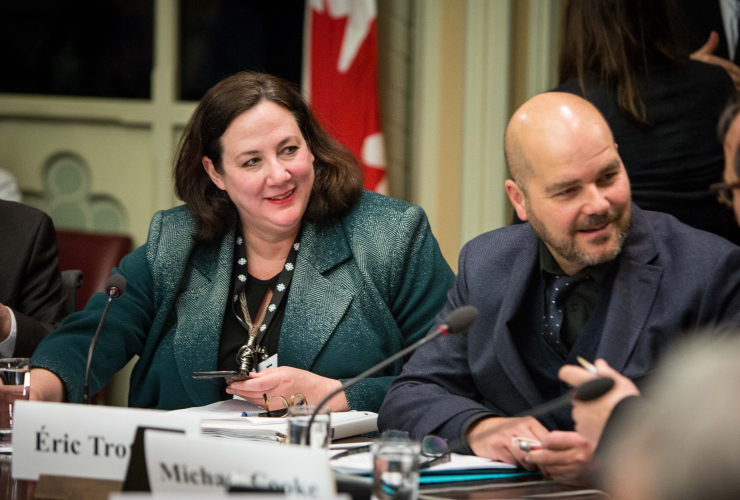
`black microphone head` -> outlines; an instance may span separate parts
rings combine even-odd
[[[471,305],[466,305],[458,308],[449,313],[445,321],[449,333],[452,334],[465,332],[472,324],[478,316],[478,312],[477,308]]]
[[[107,281],[105,287],[106,293],[110,294],[110,289],[113,288],[117,289],[117,293],[112,297],[118,297],[124,293],[126,288],[126,280],[122,275],[118,274],[113,274]]]
[[[602,377],[583,383],[575,388],[575,397],[584,402],[596,399],[602,396],[611,390],[615,383],[613,379],[606,377]]]

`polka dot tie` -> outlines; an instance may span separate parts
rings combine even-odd
[[[568,350],[561,340],[560,336],[560,332],[564,316],[563,309],[565,298],[575,286],[579,282],[587,278],[585,277],[557,276],[551,285],[549,297],[545,306],[545,314],[543,317],[543,327],[542,334],[546,342],[564,359],[568,357]]]

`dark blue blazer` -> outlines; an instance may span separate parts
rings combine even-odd
[[[544,402],[540,392],[527,371],[514,342],[513,320],[523,303],[535,299],[527,296],[527,285],[533,273],[540,272],[538,239],[528,223],[499,229],[482,235],[467,243],[461,252],[457,280],[448,295],[448,303],[437,318],[438,324],[453,308],[472,303],[481,313],[466,335],[453,335],[435,340],[417,351],[391,386],[380,411],[379,426],[383,429],[404,429],[417,438],[434,432],[450,440],[458,438],[464,421],[477,413],[488,411],[504,416],[513,415]],[[740,314],[740,248],[717,236],[685,226],[670,215],[642,210],[633,204],[630,230],[622,251],[617,257],[614,283],[596,355],[626,376],[635,379],[646,376],[670,342],[688,329],[738,321]],[[558,427],[551,417],[540,419],[550,430]]]

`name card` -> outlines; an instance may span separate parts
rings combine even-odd
[[[207,493],[193,493],[189,494],[177,493],[113,493],[109,495],[108,500],[222,500],[226,499],[231,500],[275,500],[281,496],[270,493],[263,494],[247,493],[233,493],[229,494],[209,492]],[[351,496],[347,494],[339,494],[335,497],[329,497],[324,500],[352,500]]]
[[[196,438],[164,432],[146,431],[144,444],[149,482],[152,493],[170,492],[224,491],[231,477],[239,477],[239,484],[263,489],[282,490],[289,496],[311,499],[323,499],[332,498],[336,495],[335,486],[326,451],[307,447],[211,438]]]
[[[110,494],[107,500],[226,500],[276,500],[275,494],[236,494],[216,493],[210,492],[208,493],[184,494],[180,493],[118,493]],[[353,500],[348,495],[345,500]]]
[[[200,420],[197,415],[162,411],[59,403],[16,401],[14,411],[12,476],[16,479],[37,480],[40,474],[115,480],[123,480],[126,474],[131,448],[137,428],[141,426],[179,430],[196,437],[199,433]]]

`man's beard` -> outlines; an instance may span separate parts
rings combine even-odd
[[[547,244],[549,248],[571,263],[581,268],[599,264],[613,260],[620,253],[629,230],[631,211],[631,204],[626,204],[624,208],[603,214],[589,216],[587,220],[571,227],[566,238],[556,239],[527,206],[527,214],[528,220],[535,233]],[[578,231],[600,227],[613,222],[617,230],[616,242],[612,247],[602,252],[589,252],[578,244],[576,238]],[[608,241],[611,237],[611,233],[590,240],[592,244],[597,245]]]

